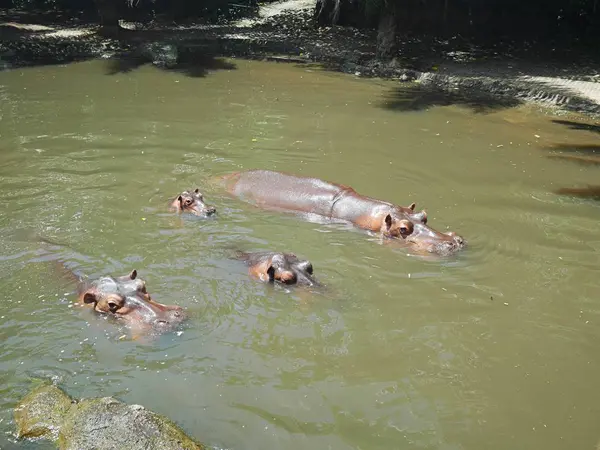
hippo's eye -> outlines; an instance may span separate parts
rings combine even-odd
[[[120,307],[117,303],[110,301],[112,302],[108,302],[108,306],[110,311],[113,313],[115,313]]]
[[[405,226],[401,226],[400,228],[400,232],[403,236],[404,235],[408,234],[408,228]]]
[[[186,205],[188,206],[192,204],[192,200],[191,199],[187,199],[185,202],[185,206]]]

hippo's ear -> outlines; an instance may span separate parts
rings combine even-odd
[[[131,280],[135,280],[137,276],[137,270],[135,269],[134,268],[130,274],[129,273],[129,277]]]
[[[411,203],[408,207],[409,209],[414,211],[415,207],[416,207],[416,203],[412,202],[414,203]]]
[[[199,194],[200,192],[199,188],[196,188],[194,191],[195,194]]]
[[[83,297],[83,301],[85,304],[96,303],[97,303],[97,298],[95,293],[90,291],[89,291],[85,293]]]
[[[297,267],[301,270],[306,272],[311,275],[313,274],[313,267],[309,260],[305,260],[307,261],[302,261],[298,263]]]
[[[267,269],[268,281],[270,283],[274,283],[275,277],[275,269],[272,265]]]
[[[385,220],[386,230],[390,230],[391,227],[393,222],[392,216],[389,213],[387,216],[386,214]]]

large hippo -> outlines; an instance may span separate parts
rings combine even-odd
[[[204,201],[203,195],[197,187],[195,190],[186,190],[182,192],[176,197],[170,201],[169,208],[171,211],[184,212],[188,212],[201,217],[208,217],[214,215],[217,209],[213,206],[207,205]]]
[[[137,270],[133,271],[127,275],[118,277],[104,276],[90,282],[79,279],[78,288],[78,300],[81,305],[91,308],[98,313],[111,316],[121,321],[132,330],[133,337],[138,337],[147,334],[157,334],[171,330],[186,318],[183,309],[179,306],[162,304],[153,300],[147,291],[145,281],[137,277]]]
[[[56,447],[62,450],[104,450],[117,449],[140,450],[205,450],[206,447],[187,436],[183,430],[168,419],[139,405],[129,405],[110,397],[75,400],[55,385],[43,382],[22,399],[14,409],[14,420],[18,439],[46,439],[54,442]]]
[[[415,204],[405,207],[361,195],[350,187],[325,181],[315,178],[297,176],[279,172],[264,170],[251,170],[226,175],[220,178],[229,193],[257,206],[266,209],[315,214],[327,218],[345,220],[360,228],[379,233],[383,236],[400,240],[408,244],[418,253],[430,253],[444,255],[452,253],[464,247],[465,243],[464,239],[453,232],[441,233],[427,226],[427,216],[425,211],[415,212]]]
[[[295,255],[290,253],[272,252],[243,252],[240,251],[236,253],[237,259],[244,261],[249,267],[249,274],[253,277],[266,282],[279,282],[286,285],[296,285],[313,286],[321,284],[313,277],[313,267],[310,261],[300,259]]]

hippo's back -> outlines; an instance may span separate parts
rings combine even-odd
[[[318,214],[327,216],[330,212],[334,199],[345,187],[315,178],[303,177],[267,170],[251,170],[237,173],[229,177],[228,188],[229,192],[243,200],[261,207],[266,207]]]

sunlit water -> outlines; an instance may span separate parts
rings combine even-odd
[[[46,448],[47,444],[15,443],[12,407],[28,391],[30,376],[52,377],[73,397],[110,396],[143,405],[173,419],[191,435],[212,446],[230,449],[593,449],[600,437],[600,394],[599,207],[592,202],[556,196],[552,191],[564,186],[597,184],[600,169],[547,158],[549,144],[596,144],[599,134],[567,128],[531,108],[501,109],[484,115],[457,106],[407,112],[382,107],[395,83],[360,79],[288,65],[235,61],[235,69],[210,72],[202,79],[145,67],[125,74],[107,75],[104,61],[0,73],[0,338],[0,448]],[[319,177],[353,186],[360,193],[406,205],[413,201],[427,209],[432,227],[459,232],[470,245],[459,257],[426,261],[379,244],[376,238],[343,226],[311,223],[287,215],[259,210],[230,197],[209,181],[212,176],[249,168],[268,168]],[[177,330],[151,343],[132,342],[113,324],[73,307],[72,289],[51,262],[58,259],[91,276],[125,274],[135,267],[157,300],[186,307],[191,319]],[[248,278],[245,266],[228,258],[232,248],[292,251],[311,260],[327,291],[313,295],[266,286]],[[207,201],[219,208],[216,220],[183,219],[166,211],[167,200],[183,189],[202,188]],[[45,247],[29,239],[34,233],[52,239],[65,247]]]

